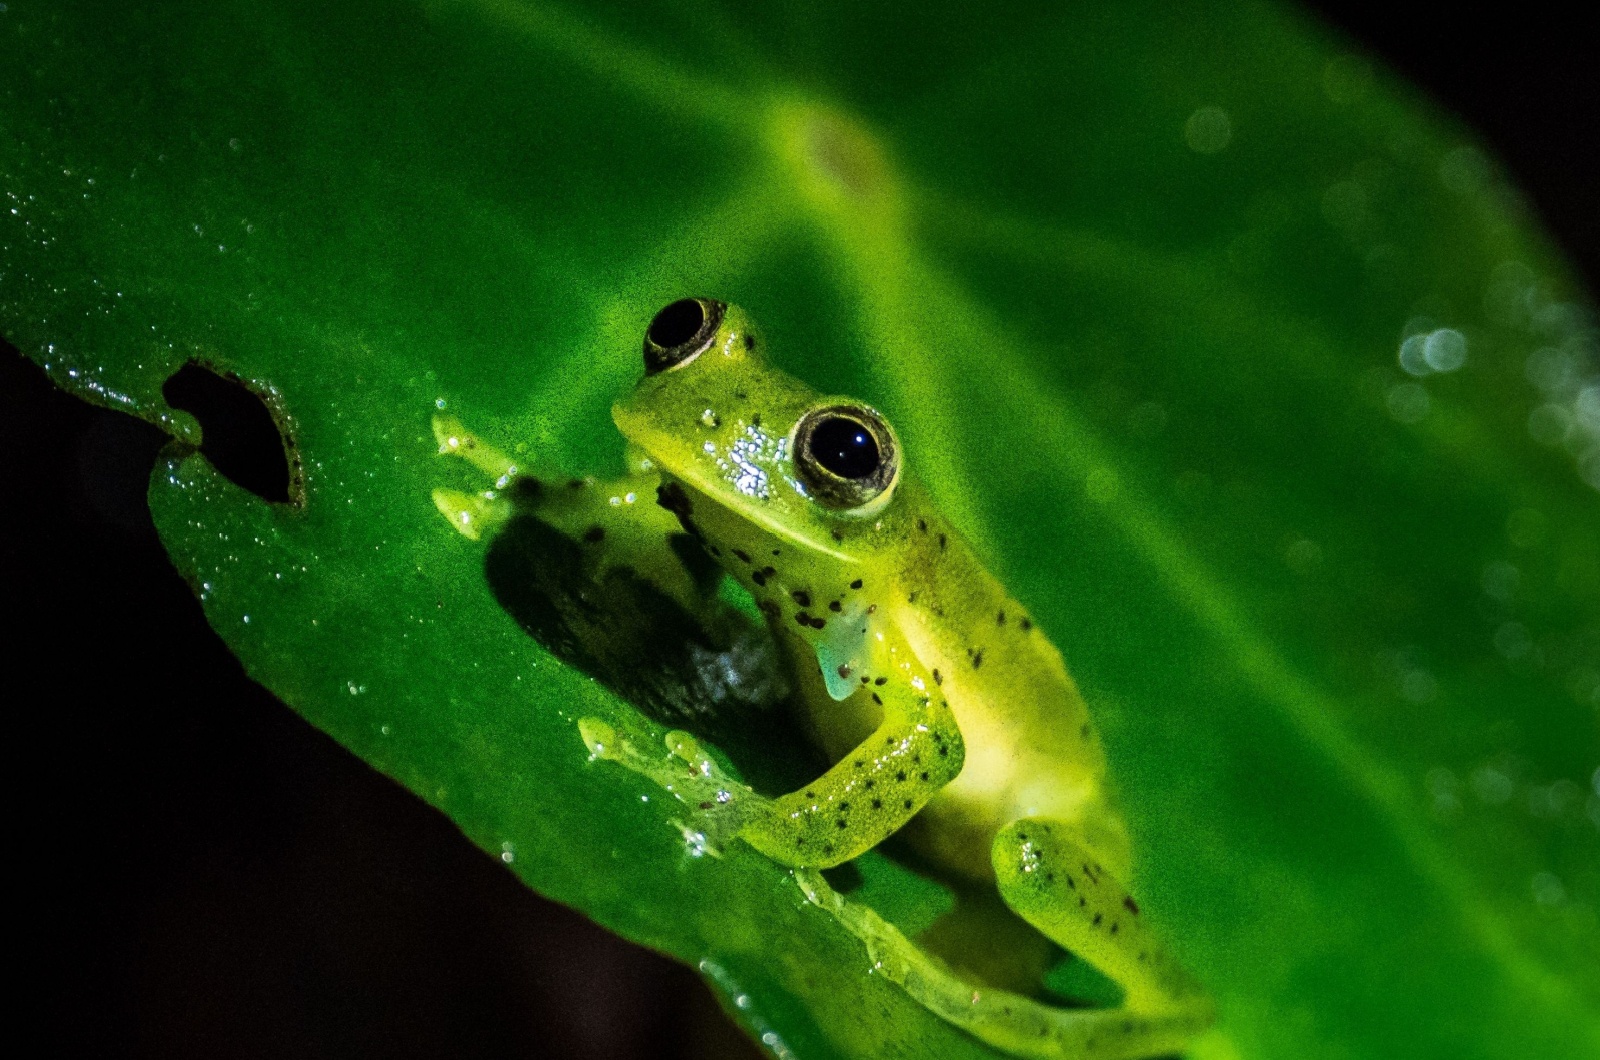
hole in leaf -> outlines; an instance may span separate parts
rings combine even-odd
[[[200,451],[229,481],[272,503],[300,503],[298,460],[293,454],[293,445],[266,398],[231,373],[223,375],[202,364],[191,361],[164,382],[163,395],[169,406],[191,413],[203,429]]]

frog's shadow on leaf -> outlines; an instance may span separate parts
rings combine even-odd
[[[656,723],[691,731],[722,752],[756,789],[780,793],[803,783],[827,767],[796,725],[777,649],[760,619],[724,602],[698,615],[625,566],[603,570],[581,543],[520,508],[491,539],[485,558],[485,576],[498,603],[530,635],[557,658],[601,682]],[[920,941],[978,983],[996,985],[1070,1006],[1107,994],[1106,984],[1091,970],[1053,984],[1043,979],[1049,966],[1079,965],[1001,906],[992,889],[954,881],[900,842],[892,841],[882,850],[828,871],[829,882],[841,893],[903,891],[936,912],[916,922]],[[723,574],[694,538],[682,533],[669,541],[685,567],[713,585]],[[953,902],[961,907],[961,915],[942,918]],[[939,929],[924,936],[921,930],[937,918]],[[906,891],[911,875],[927,881]],[[949,897],[928,897],[934,890]]]
[[[601,571],[578,542],[529,513],[519,511],[491,538],[485,559],[485,576],[496,601],[526,632],[560,660],[599,681],[646,716],[663,725],[688,730],[724,751],[754,788],[779,791],[803,782],[820,768],[786,705],[791,691],[769,633],[759,620],[728,604],[701,614],[692,613],[644,578],[623,567]],[[688,534],[674,536],[670,543],[688,568],[706,579],[720,579],[720,569]]]

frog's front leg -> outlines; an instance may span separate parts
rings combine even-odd
[[[433,433],[441,455],[463,459],[493,482],[492,488],[469,492],[442,487],[432,490],[432,498],[438,511],[462,536],[474,541],[502,526],[515,511],[513,501],[504,494],[516,482],[519,472],[514,462],[501,451],[478,438],[453,416],[435,415],[432,420]]]
[[[474,433],[453,417],[440,414],[433,418],[433,430],[440,454],[465,461],[488,480],[488,488],[473,492],[438,487],[431,495],[437,509],[461,535],[475,541],[504,527],[514,516],[532,516],[581,546],[587,574],[598,582],[612,568],[623,568],[656,586],[679,604],[697,613],[713,593],[720,573],[670,514],[656,503],[660,476],[645,460],[630,459],[628,473],[615,479],[575,478],[524,466]]]
[[[606,481],[549,474],[523,465],[473,432],[452,415],[435,414],[431,424],[440,454],[465,461],[491,482],[488,488],[472,493],[440,488],[433,491],[435,506],[464,535],[475,540],[517,512],[532,514],[572,537],[604,538],[589,531],[619,521],[646,522],[659,534],[674,534],[677,529],[671,518],[654,505],[659,475],[647,466],[631,466],[624,477]]]
[[[754,847],[785,866],[827,868],[855,858],[896,832],[961,771],[965,743],[944,697],[930,694],[933,682],[923,680],[908,651],[885,650],[881,656],[889,665],[877,669],[893,675],[882,683],[863,688],[854,694],[869,696],[882,707],[882,721],[874,732],[820,777],[799,791],[774,799],[765,812],[753,818],[739,834]]]
[[[1001,830],[992,844],[991,856],[1001,897],[1017,913],[1046,936],[1103,972],[1125,991],[1121,1010],[1108,1010],[1110,1014],[1160,1016],[1168,1026],[1186,1027],[1191,1035],[1210,1023],[1212,1005],[1200,987],[1176,962],[1142,917],[1139,907],[1122,882],[1102,866],[1075,826],[1065,821],[1036,817],[1015,821]]]
[[[587,721],[583,736],[594,757],[616,761],[666,787],[697,811],[697,823],[684,829],[686,835],[698,833],[715,847],[734,835],[783,865],[827,869],[868,851],[898,830],[960,771],[965,751],[961,735],[944,699],[928,694],[921,679],[899,679],[856,693],[873,697],[883,707],[883,720],[874,733],[820,777],[796,792],[770,799],[723,777],[685,733],[667,734],[668,756],[645,752],[601,723]]]
[[[579,732],[593,760],[613,761],[652,780],[694,810],[692,820],[674,822],[694,852],[719,856],[725,843],[735,837],[767,800],[742,783],[726,775],[702,749],[692,735],[679,729],[667,732],[659,744],[648,734],[631,735],[598,718],[586,717],[578,721]]]

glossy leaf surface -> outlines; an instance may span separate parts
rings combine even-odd
[[[162,398],[167,378],[196,360],[267,392],[293,444],[302,504],[268,504],[181,446],[153,477],[150,500],[167,549],[250,674],[336,739],[443,811],[528,883],[630,938],[698,964],[776,1056],[986,1056],[871,973],[859,944],[802,899],[788,873],[743,847],[718,860],[688,856],[669,799],[642,780],[585,759],[577,717],[629,718],[634,707],[542,649],[496,599],[483,551],[443,523],[429,493],[471,481],[437,453],[429,421],[440,406],[527,461],[603,475],[621,466],[608,406],[639,372],[638,338],[657,306],[691,291],[741,302],[762,322],[778,362],[823,388],[867,397],[896,422],[913,465],[1061,647],[1099,715],[1140,855],[1140,895],[1220,1001],[1222,1026],[1195,1051],[1212,1057],[1572,1057],[1600,1052],[1600,404],[1594,318],[1505,179],[1451,122],[1290,9],[1255,3],[1038,5],[1005,13],[963,4],[552,4],[507,0],[123,4],[13,0],[0,14],[0,329],[66,388],[200,441],[195,421]],[[873,856],[864,893],[912,928],[949,900]],[[770,748],[737,763],[748,771],[794,769],[800,751]]]

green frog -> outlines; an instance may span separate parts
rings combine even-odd
[[[1155,1057],[1180,1050],[1212,1021],[1210,1001],[1148,928],[1128,887],[1130,853],[1126,829],[1106,794],[1106,760],[1088,708],[1057,650],[1033,618],[984,567],[912,474],[902,443],[883,414],[859,400],[824,395],[773,366],[747,313],[711,298],[686,298],[662,308],[645,331],[643,379],[612,409],[615,422],[632,447],[628,476],[548,491],[541,516],[594,548],[594,563],[645,572],[686,609],[709,607],[715,590],[686,573],[672,541],[687,535],[755,600],[784,662],[803,727],[833,765],[799,790],[768,798],[726,775],[690,734],[673,731],[655,748],[595,718],[578,726],[594,760],[621,764],[671,790],[692,812],[683,830],[690,843],[712,852],[740,840],[793,871],[805,895],[863,940],[875,967],[933,1010],[983,1040],[1018,1055],[1064,1060]],[[862,905],[837,894],[820,875],[898,834],[929,864],[997,891],[1004,904],[1041,934],[1092,965],[1121,988],[1121,1004],[1099,1009],[1057,1007],[1002,989],[977,987]],[[512,464],[450,420],[437,420],[442,449],[467,455],[505,486],[518,475]],[[496,519],[493,498],[438,491],[438,509],[469,536]]]

